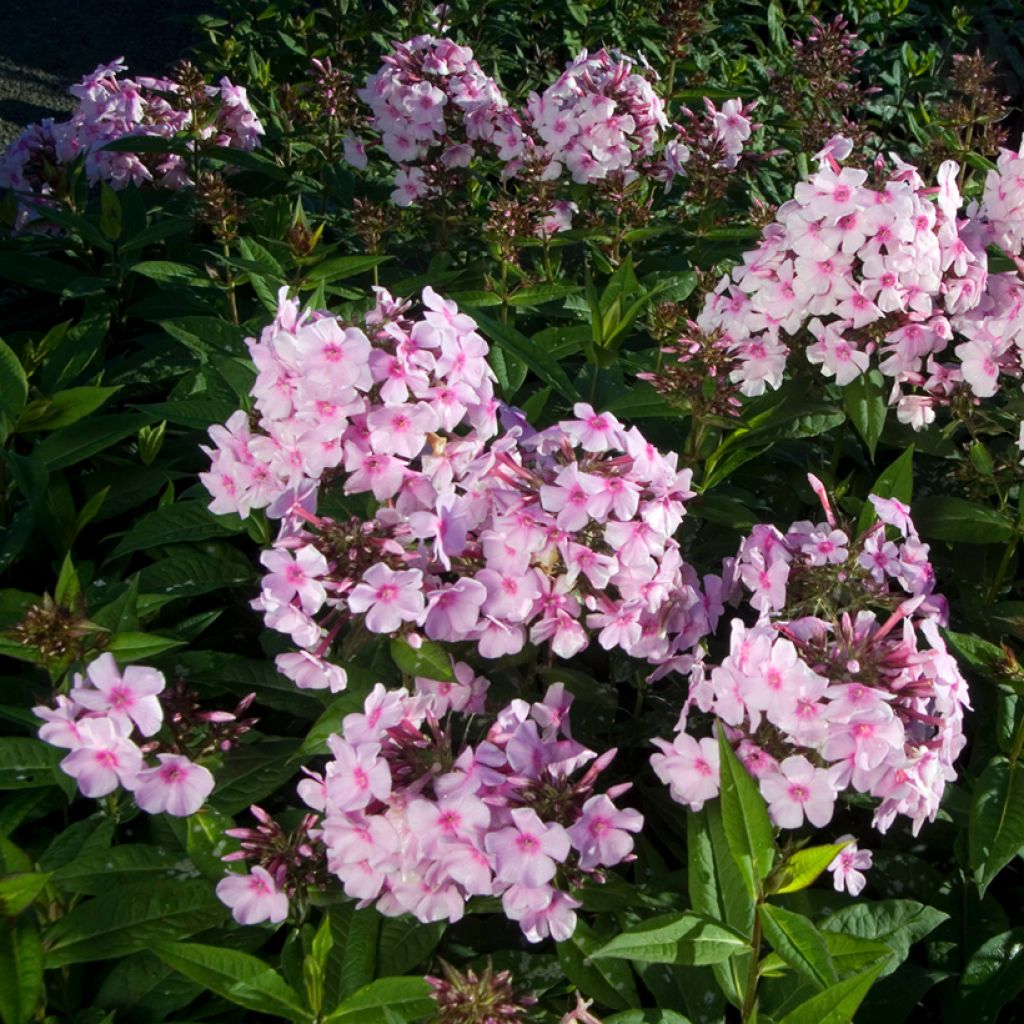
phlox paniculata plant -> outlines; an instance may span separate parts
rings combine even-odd
[[[606,651],[616,647],[665,670],[685,662],[694,643],[714,627],[715,613],[694,570],[685,563],[674,535],[684,517],[691,474],[611,415],[578,403],[571,418],[540,432],[494,398],[485,342],[471,319],[427,288],[422,319],[383,290],[360,326],[346,325],[329,314],[301,311],[283,296],[277,319],[250,348],[260,373],[253,388],[256,423],[239,411],[225,426],[212,429],[211,470],[202,476],[218,513],[264,507],[282,521],[277,541],[261,558],[267,571],[256,603],[269,627],[291,637],[299,651],[278,656],[278,667],[303,687],[342,689],[345,671],[326,656],[342,631],[359,622],[372,634],[403,634],[415,644],[423,640],[472,643],[484,659],[515,654],[528,642],[548,645],[558,657],[572,657],[595,639]],[[346,495],[371,494],[378,504],[372,517],[343,520],[316,512],[318,498],[335,488]]]
[[[108,150],[106,144],[128,138],[172,138],[187,132],[192,134],[191,146],[200,143],[249,151],[259,146],[264,130],[249,101],[247,91],[224,76],[216,87],[196,80],[195,68],[184,64],[180,78],[150,77],[128,78],[122,57],[99,67],[69,89],[77,104],[67,121],[48,119],[28,126],[7,148],[0,159],[0,188],[10,189],[21,199],[20,227],[34,216],[32,204],[53,202],[61,169],[81,157],[85,175],[91,186],[103,182],[115,190],[148,184],[174,189],[194,186],[187,157],[175,153],[153,154]]]
[[[214,787],[214,775],[197,761],[212,754],[226,752],[256,721],[243,717],[253,697],[246,698],[232,712],[200,709],[189,690],[181,685],[168,690],[162,673],[150,667],[132,665],[120,670],[112,654],[106,652],[90,662],[84,674],[74,674],[70,693],[56,697],[55,707],[39,706],[32,710],[44,723],[39,730],[40,739],[68,751],[59,767],[74,780],[84,797],[103,798],[121,789],[131,792],[138,807],[151,814],[164,812],[177,817],[189,816],[201,808]]]
[[[880,156],[870,170],[841,166],[851,149],[850,141],[836,137],[820,155],[820,169],[796,187],[793,199],[780,207],[757,249],[750,251],[709,298],[697,323],[706,332],[716,332],[738,363],[729,376],[750,397],[780,386],[794,344],[825,375],[844,387],[876,367],[891,383],[889,398],[900,421],[921,430],[936,419],[936,409],[992,397],[1005,381],[1021,379],[1023,284],[1017,272],[990,272],[987,245],[1005,245],[1014,256],[1021,245],[1015,218],[1019,188],[1013,153],[1004,153],[998,170],[990,173],[982,203],[963,208],[956,162],[942,163],[934,186],[925,183],[915,168],[894,157],[891,171]]]
[[[767,525],[755,527],[727,567],[726,598],[754,610],[756,618],[732,617],[729,653],[718,665],[699,660],[691,674],[689,692],[673,741],[659,740],[653,766],[676,800],[696,810],[719,792],[717,740],[698,737],[707,724],[723,730],[767,802],[773,822],[780,828],[828,827],[839,795],[849,790],[875,798],[874,825],[884,833],[900,814],[910,820],[914,833],[935,816],[946,785],[956,778],[954,763],[964,747],[963,716],[969,705],[967,686],[940,633],[948,617],[945,600],[934,592],[934,572],[906,505],[895,499],[870,498],[879,521],[860,534],[839,527],[821,485],[813,481],[822,495],[827,521],[795,523],[784,532]]]

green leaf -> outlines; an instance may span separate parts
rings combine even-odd
[[[224,759],[224,765],[217,773],[217,785],[210,799],[211,806],[224,813],[234,814],[264,799],[291,779],[297,772],[291,761],[299,746],[299,740],[263,737],[256,742],[245,743],[234,748]]]
[[[751,935],[756,904],[748,892],[742,875],[730,852],[723,828],[720,801],[706,803],[700,812],[687,814],[687,878],[688,892],[693,909],[707,917],[723,922],[741,935]],[[713,973],[725,996],[737,1006],[741,1004],[751,953],[733,956],[726,962],[712,966]]]
[[[365,272],[392,258],[387,256],[351,255],[331,258],[309,270],[305,274],[305,282],[315,284],[322,282],[327,283],[349,278]]]
[[[779,1024],[849,1024],[861,1003],[879,975],[881,967],[875,966],[836,983],[798,1006],[779,1021]]]
[[[594,956],[604,946],[597,932],[580,919],[571,938],[557,943],[558,960],[569,980],[581,991],[585,991],[589,996],[614,1009],[624,1009],[640,1005],[633,972],[626,958]],[[615,930],[608,919],[598,924],[605,924],[605,934]]]
[[[105,182],[101,181],[100,186],[100,206],[101,210],[99,224],[101,230],[108,240],[115,241],[120,238],[122,231],[122,211],[120,201],[115,191]]]
[[[973,1024],[996,1024],[1000,1017],[999,1011],[1013,1002],[1024,987],[1024,927],[1018,927],[987,939],[972,955],[960,979],[960,1000],[963,1020],[968,1020]]]
[[[0,441],[6,434],[8,429],[15,423],[25,404],[28,392],[28,379],[18,358],[2,339],[0,339],[0,432]]]
[[[58,605],[67,608],[76,608],[82,593],[81,585],[70,554],[66,554],[58,578],[54,594],[54,599]]]
[[[47,964],[49,968],[95,960],[112,959],[152,947],[156,941],[181,938],[220,924],[226,916],[226,908],[216,899],[211,882],[198,880],[182,881],[144,881],[118,887],[77,906],[58,920],[47,932]]]
[[[196,541],[231,535],[238,531],[229,519],[215,517],[202,501],[182,501],[163,506],[147,514],[122,538],[115,551],[116,556],[153,547],[189,541]]]
[[[539,379],[559,392],[570,404],[575,402],[580,398],[564,369],[541,346],[535,345],[532,340],[511,326],[475,312],[475,318],[482,332],[498,346],[510,352],[521,360],[537,375]]]
[[[782,959],[817,989],[823,989],[838,980],[824,937],[805,916],[763,902],[758,909],[765,938]]]
[[[535,307],[544,303],[564,298],[569,295],[577,293],[582,290],[580,286],[566,283],[555,282],[524,288],[514,293],[508,299],[508,305],[515,307]]]
[[[52,433],[36,446],[33,455],[44,462],[51,471],[69,467],[85,460],[135,433],[140,427],[146,425],[148,419],[145,415],[121,413],[90,418],[84,422]]]
[[[798,891],[809,887],[832,862],[853,840],[845,842],[806,848],[793,852],[773,873],[766,888],[770,894],[780,894]]]
[[[611,957],[657,963],[681,964],[690,966],[718,963],[747,948],[748,940],[730,928],[701,914],[686,911],[658,916],[647,920],[619,935],[591,955],[592,959]]]
[[[325,1018],[323,1024],[380,1024],[384,1011],[389,1010],[403,1021],[410,1021],[428,1015],[436,1009],[436,1003],[430,994],[431,988],[423,978],[409,977],[380,978],[361,988],[342,1002],[339,1007]]]
[[[968,837],[969,863],[975,879],[983,894],[993,879],[1024,847],[1024,765],[1019,761],[1012,761],[1000,755],[992,758],[974,784],[969,818]]]
[[[0,876],[0,917],[14,918],[31,905],[49,882],[50,876],[44,873],[25,872]]]
[[[720,755],[721,793],[721,806],[723,827],[732,857],[739,868],[749,895],[753,900],[758,895],[762,881],[771,871],[775,853],[774,835],[766,805],[755,782],[738,759],[725,737],[723,729],[719,728],[718,738]]]
[[[195,596],[212,592],[225,588],[250,584],[255,576],[255,570],[247,557],[236,550],[225,546],[213,557],[198,552],[175,555],[158,561],[142,570],[139,575],[140,589],[145,593],[155,593],[170,597]]]
[[[52,882],[66,892],[96,895],[104,893],[114,886],[150,879],[158,879],[195,873],[190,864],[179,855],[161,848],[143,844],[125,844],[108,849],[94,850],[74,859],[53,873]]]
[[[873,369],[866,373],[862,373],[843,388],[844,409],[867,446],[871,460],[874,461],[876,448],[884,427],[888,409],[883,378],[880,371]]]
[[[80,276],[80,271],[75,267],[39,256],[30,255],[24,252],[2,252],[0,256],[0,278],[31,288],[57,294],[61,294],[69,282]]]
[[[209,279],[202,279],[194,265],[162,260],[139,261],[129,268],[130,272],[139,274],[150,279],[161,283],[171,281],[187,281],[192,285],[210,284]]]
[[[913,505],[913,518],[922,536],[943,541],[971,544],[1003,543],[1013,536],[1013,524],[1007,516],[988,507],[951,495],[936,495],[919,499]]]
[[[357,910],[352,903],[332,906],[329,910],[332,945],[328,956],[324,982],[324,1006],[333,1010],[343,1000],[370,982],[375,973],[378,939],[384,918],[372,907]]]
[[[25,431],[54,430],[72,425],[98,409],[114,394],[121,389],[116,387],[83,386],[68,389],[58,392],[49,398],[34,402],[24,410],[19,425],[20,430]]]
[[[396,918],[386,918],[381,922],[378,946],[376,970],[382,975],[393,976],[406,974],[426,960],[436,947],[445,931],[446,922],[422,923],[408,915]]]
[[[910,900],[889,899],[880,901],[860,901],[843,908],[829,916],[820,926],[822,931],[844,933],[855,937],[885,943],[892,951],[895,957],[883,967],[882,976],[892,973],[907,956],[911,945],[928,934],[949,916],[938,909]]]
[[[147,660],[165,652],[185,645],[183,641],[157,635],[138,632],[125,632],[116,634],[109,639],[106,646],[106,651],[114,655],[119,663],[129,663]]]
[[[252,1010],[277,1016],[302,1024],[313,1020],[301,997],[287,984],[281,976],[260,959],[247,953],[222,947],[193,943],[156,943],[152,949],[162,961],[191,980],[230,1001]]]
[[[424,678],[441,682],[453,682],[455,678],[452,666],[451,657],[441,644],[425,639],[418,648],[413,648],[403,639],[396,639],[391,640],[390,647],[392,658],[400,670],[410,676]]]
[[[33,1018],[43,992],[43,951],[37,924],[31,915],[25,915],[0,927],[0,1018],[4,1024],[27,1024]]]
[[[64,752],[44,742],[29,737],[2,737],[0,741],[0,790],[36,788],[53,785],[58,781],[58,763],[64,757]]]

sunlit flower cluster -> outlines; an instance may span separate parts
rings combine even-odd
[[[871,497],[879,521],[860,536],[839,528],[825,498],[826,523],[796,522],[784,533],[769,525],[754,528],[730,568],[732,594],[757,612],[756,622],[733,618],[728,656],[719,665],[696,664],[674,741],[659,740],[653,766],[676,800],[696,810],[718,793],[718,747],[714,738],[697,739],[701,721],[717,722],[760,787],[776,826],[789,829],[830,824],[838,795],[849,790],[876,798],[874,825],[884,833],[899,814],[909,818],[916,833],[925,821],[934,819],[946,784],[955,778],[954,763],[964,746],[963,716],[968,700],[965,682],[939,631],[947,613],[944,600],[933,592],[934,573],[906,506],[897,500]]]

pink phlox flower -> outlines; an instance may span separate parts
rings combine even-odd
[[[565,861],[569,853],[571,844],[567,832],[560,824],[542,822],[535,811],[530,808],[519,807],[509,811],[514,825],[488,834],[485,839],[485,849],[494,859],[496,876],[502,881],[534,888],[542,886],[555,876],[558,863]]]
[[[329,567],[324,555],[309,543],[294,552],[276,547],[263,552],[259,560],[270,571],[262,580],[262,588],[270,593],[277,602],[285,603],[297,598],[306,615],[314,615],[319,611],[326,599],[326,590],[319,578],[328,574]]]
[[[658,778],[669,787],[672,798],[698,812],[705,802],[717,796],[719,791],[719,750],[717,741],[713,738],[696,739],[684,732],[679,732],[672,743],[656,738],[653,742],[662,752],[651,756],[651,764]]]
[[[284,920],[288,913],[288,900],[286,894],[280,891],[272,876],[261,866],[252,866],[250,874],[229,874],[217,884],[216,893],[219,899],[232,910],[232,915],[238,924],[249,925],[269,921],[276,924]]]
[[[163,674],[149,667],[130,665],[120,672],[112,653],[103,653],[88,666],[84,679],[76,674],[70,697],[76,704],[91,711],[104,713],[111,718],[133,722],[143,736],[153,736],[159,729],[163,720],[163,710],[157,695],[166,688]]]
[[[834,888],[838,892],[848,891],[851,896],[856,897],[862,892],[866,884],[866,878],[862,872],[872,867],[873,859],[871,851],[859,849],[857,842],[850,842],[829,865],[828,870],[832,872]],[[836,840],[840,843],[853,840],[853,835],[845,835]]]
[[[643,823],[643,816],[633,808],[618,810],[606,794],[598,794],[589,798],[583,806],[581,816],[568,830],[569,837],[579,854],[579,865],[584,870],[590,870],[601,865],[612,866],[621,862],[629,856],[633,848],[633,841],[629,833],[641,831]]]
[[[347,594],[348,608],[357,614],[365,614],[365,625],[372,633],[391,633],[397,631],[404,622],[421,623],[425,612],[425,599],[422,590],[423,576],[421,570],[394,571],[383,563],[376,563],[363,574],[362,581]]]
[[[339,811],[356,811],[364,809],[374,800],[384,800],[390,795],[392,784],[390,769],[387,762],[380,757],[380,745],[375,743],[363,744],[357,747],[333,734],[327,741],[335,760],[328,764],[326,783],[328,806]]]
[[[347,674],[344,668],[327,661],[305,650],[280,654],[275,657],[275,665],[278,671],[289,678],[301,689],[326,689],[333,693],[344,691],[347,685]]]
[[[119,784],[130,790],[134,788],[139,773],[143,767],[142,755],[138,747],[121,732],[113,720],[105,717],[83,718],[78,723],[79,745],[63,758],[60,766],[65,773],[75,778],[83,795],[90,798],[106,796],[117,788]]]
[[[800,827],[805,818],[814,826],[822,829],[832,818],[836,796],[834,785],[828,772],[817,768],[802,755],[792,755],[781,762],[778,773],[764,776],[760,781],[760,791],[769,804],[769,812],[774,823],[779,827],[794,829]]]
[[[572,409],[577,419],[559,422],[559,426],[575,443],[580,445],[587,452],[602,453],[612,449],[624,450],[624,428],[620,421],[610,413],[596,413],[592,406],[586,403],[576,403]]]
[[[157,756],[160,762],[158,766],[143,769],[138,773],[134,789],[134,798],[140,808],[150,814],[165,812],[173,816],[180,817],[191,815],[200,809],[214,788],[214,778],[208,769],[191,761],[183,756],[160,752]]]

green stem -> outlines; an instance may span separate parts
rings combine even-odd
[[[990,605],[995,601],[1007,571],[1015,554],[1019,539],[1016,534],[1007,544],[993,580],[986,594],[985,604]]]
[[[759,899],[754,918],[753,931],[751,938],[751,958],[741,1014],[741,1018],[744,1023],[752,1020],[756,1009],[759,959],[762,936],[759,909],[761,900]]]

